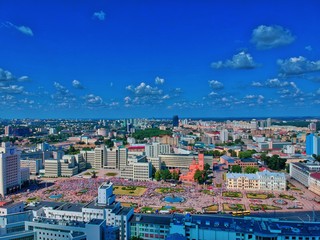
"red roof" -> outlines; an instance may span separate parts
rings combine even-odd
[[[311,173],[310,176],[311,177],[315,179],[320,180],[320,172],[315,172],[317,173]]]
[[[129,149],[145,149],[145,146],[131,146],[129,147],[127,148]]]

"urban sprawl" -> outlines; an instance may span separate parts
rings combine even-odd
[[[320,120],[316,118],[304,119],[283,119],[219,120],[180,119],[177,115],[170,119],[154,119],[84,120],[56,119],[38,120],[26,119],[0,120],[0,239],[38,239],[42,240],[63,239],[83,240],[88,239],[178,239],[217,240],[221,239],[294,240],[320,240]]]

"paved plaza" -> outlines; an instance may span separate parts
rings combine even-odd
[[[308,190],[303,186],[290,178],[289,181],[301,191],[291,190],[284,192],[287,195],[291,195],[297,199],[293,200],[284,199],[286,203],[285,205],[275,204],[275,200],[280,199],[280,193],[274,192],[275,197],[261,200],[251,199],[246,196],[246,191],[239,191],[243,197],[224,197],[222,193],[227,191],[223,183],[222,177],[223,171],[215,172],[214,185],[210,186],[184,183],[175,186],[171,183],[150,181],[146,182],[130,181],[115,177],[98,176],[98,178],[89,178],[87,179],[78,177],[53,179],[41,179],[40,184],[31,186],[28,191],[23,191],[13,196],[15,200],[26,201],[34,200],[39,201],[47,200],[48,201],[62,201],[78,203],[86,203],[92,201],[97,195],[98,186],[103,182],[108,180],[112,182],[117,186],[142,186],[148,189],[140,196],[118,195],[117,200],[124,203],[129,203],[135,205],[139,208],[148,206],[153,209],[159,209],[164,206],[171,206],[181,210],[188,209],[194,209],[194,212],[203,212],[203,208],[214,204],[218,205],[218,212],[224,213],[228,213],[232,211],[223,208],[223,204],[228,204],[232,207],[242,203],[244,210],[249,210],[255,213],[273,212],[274,211],[281,212],[314,211],[320,211],[320,204],[315,201],[319,197]],[[260,204],[273,205],[281,208],[281,210],[269,210],[261,209],[255,212],[250,209],[250,204]],[[167,203],[162,200],[167,196],[176,196],[183,197],[186,201],[179,203]],[[158,188],[167,188],[172,189],[172,193],[161,193]],[[53,194],[61,196],[59,199],[52,199]],[[221,187],[213,187],[218,183],[222,183]]]

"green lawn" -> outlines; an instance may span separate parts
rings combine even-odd
[[[119,195],[139,196],[142,196],[145,192],[147,189],[146,187],[136,186],[114,186],[114,194]]]
[[[291,200],[295,200],[297,199],[293,196],[292,195],[280,194],[279,197],[285,199]]]
[[[221,194],[225,197],[228,197],[241,198],[243,197],[241,192],[224,192]]]
[[[218,211],[218,205],[216,204],[212,204],[214,205],[211,205],[207,207],[204,208],[204,211],[207,212],[213,212]]]
[[[105,176],[109,176],[112,177],[118,175],[118,173],[113,172],[109,172],[105,174]]]
[[[162,188],[157,188],[156,187],[155,192],[160,193],[175,193],[184,192],[185,190],[181,188],[169,188],[166,187]]]
[[[266,194],[260,193],[262,194],[251,193],[247,193],[247,198],[254,199],[264,199],[273,198],[275,197],[274,194]]]
[[[281,210],[282,208],[277,206],[264,204],[250,204],[249,207],[250,205],[250,209],[255,211],[260,210]]]
[[[202,190],[201,192],[205,194],[214,196],[215,194],[213,191],[209,190]]]
[[[145,206],[147,207],[142,207],[140,210],[141,213],[154,212],[155,210],[151,207]]]
[[[238,211],[245,210],[245,206],[242,204],[233,204],[223,203],[223,210],[226,211]]]

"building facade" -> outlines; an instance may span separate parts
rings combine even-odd
[[[0,151],[0,196],[4,196],[9,193],[17,190],[20,189],[21,185],[20,158],[20,154],[14,146],[11,146],[9,142],[4,142],[1,144]]]
[[[226,183],[227,189],[238,189],[251,190],[274,191],[286,191],[286,179],[284,173],[280,173],[270,172],[266,170],[262,172],[258,172],[254,174],[234,173],[226,173]]]

